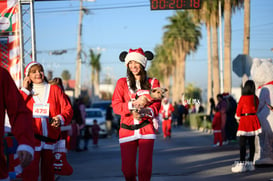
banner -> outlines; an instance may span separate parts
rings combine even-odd
[[[5,68],[9,71],[17,86],[19,87],[21,82],[21,70],[20,53],[19,20],[18,6],[19,6],[18,0],[0,0],[0,66],[4,67]]]

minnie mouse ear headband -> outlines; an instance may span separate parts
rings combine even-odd
[[[142,48],[137,48],[139,49],[129,49],[129,52],[124,51],[120,53],[120,54],[119,58],[121,62],[125,62],[126,68],[130,60],[132,60],[137,62],[144,66],[145,69],[147,62],[147,60],[152,60],[154,56],[152,52],[150,51],[146,51],[144,52]]]
[[[24,71],[24,75],[27,76],[28,76],[30,68],[35,65],[40,65],[42,68],[42,65],[40,63],[36,62],[31,62],[25,67]]]

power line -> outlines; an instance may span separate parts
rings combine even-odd
[[[106,7],[90,8],[86,8],[91,11],[98,10],[107,10],[116,9],[133,8],[146,7],[150,6],[150,5],[146,3],[146,4],[133,5],[119,6]],[[57,8],[54,10],[55,11],[51,10],[55,8],[51,8],[50,10],[41,10],[36,11],[37,14],[48,13],[54,13],[71,12],[76,12],[81,11],[77,8],[79,7],[75,7],[75,8],[62,9],[61,7],[61,9],[57,9]]]

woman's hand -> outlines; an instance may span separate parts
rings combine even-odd
[[[138,109],[143,108],[147,105],[148,101],[148,99],[143,95],[144,96],[140,96],[137,100],[133,101],[133,104],[134,108]]]
[[[56,116],[52,118],[51,127],[52,125],[55,129],[56,128],[60,127],[61,123],[61,121],[59,117],[57,116]]]
[[[31,79],[27,76],[26,76],[23,81],[23,86],[24,88],[29,90],[30,91],[31,91],[31,87],[30,84],[32,83]]]
[[[132,114],[133,114],[133,118],[139,120],[141,120],[141,116],[137,111],[133,111]]]

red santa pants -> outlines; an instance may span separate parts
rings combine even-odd
[[[222,146],[222,133],[220,132],[214,132],[214,144],[218,144],[216,143],[219,142],[219,146]]]
[[[98,134],[93,134],[92,137],[93,141],[93,145],[98,145],[99,134],[97,133]]]
[[[171,135],[171,120],[170,119],[168,120],[164,120],[162,123],[162,129],[164,137],[164,138],[172,136]]]
[[[34,155],[34,159],[30,164],[30,165],[23,169],[22,178],[23,176],[23,181],[38,181],[39,173],[39,164],[41,159],[41,181],[53,181],[55,180],[54,176],[54,172],[53,165],[54,161],[53,150],[43,150],[41,151],[35,151]]]
[[[152,170],[152,160],[154,143],[154,139],[141,139],[137,140],[119,144],[120,145],[121,151],[122,167],[122,171],[124,175],[126,181],[136,181],[136,166],[137,150],[139,150],[138,161],[138,181],[149,181],[151,180]]]

